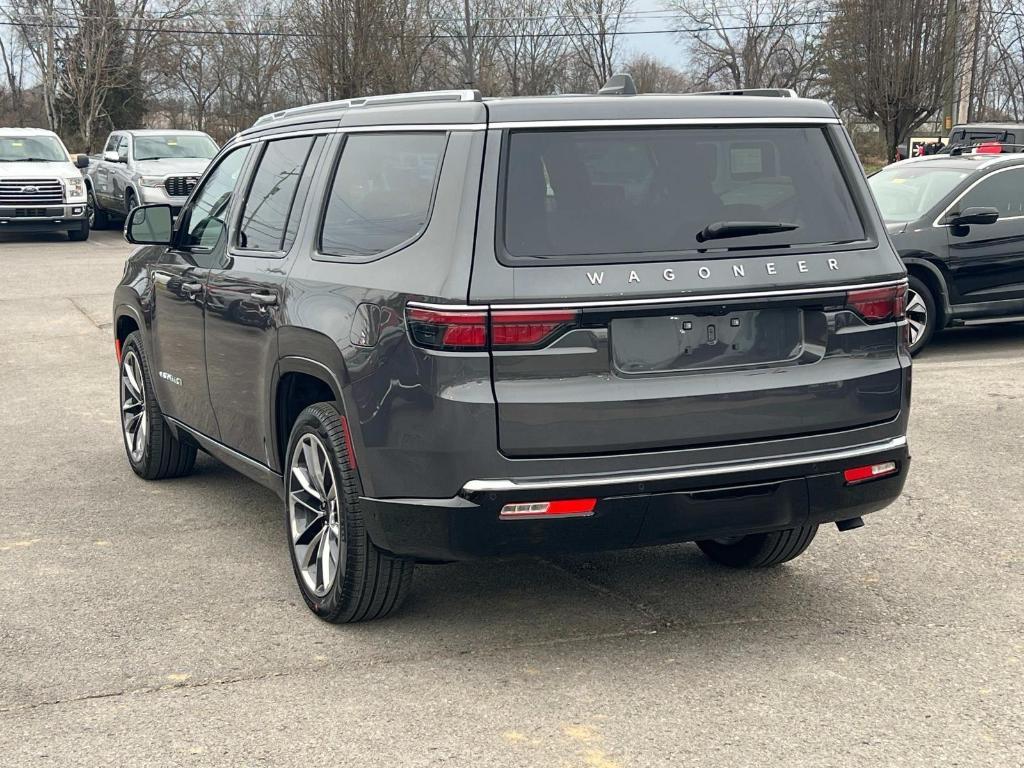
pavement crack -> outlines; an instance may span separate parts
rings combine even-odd
[[[73,297],[65,297],[88,321],[92,325],[99,330],[105,330],[104,325],[95,321],[86,309]],[[106,323],[108,329],[111,323]]]
[[[669,627],[673,624],[670,618],[661,614],[648,604],[620,592],[588,579],[576,569],[570,568],[544,558],[539,558],[541,562],[582,584],[592,591],[604,597],[610,597],[634,611],[644,616],[648,621],[661,627]]]

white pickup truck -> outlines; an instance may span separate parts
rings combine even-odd
[[[80,169],[88,165],[88,157],[80,155],[73,161],[61,139],[52,131],[32,128],[0,128],[0,231],[38,232],[66,231],[72,241],[85,241],[89,235],[85,184]]]
[[[102,153],[92,156],[86,177],[90,222],[93,229],[104,229],[111,221],[124,218],[134,207],[144,204],[169,204],[176,215],[219,148],[216,142],[207,134],[197,131],[173,130],[121,130],[110,133]]]

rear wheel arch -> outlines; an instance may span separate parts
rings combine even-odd
[[[115,312],[115,336],[119,343],[123,345],[129,334],[136,330],[141,332],[142,326],[139,317],[134,310],[125,305],[120,305]]]
[[[285,467],[287,448],[293,426],[305,408],[319,402],[332,402],[344,418],[345,410],[342,398],[342,387],[340,379],[329,367],[309,358],[290,356],[280,359],[274,381],[274,390],[272,394],[272,412],[273,428],[271,432],[274,442],[272,454],[281,470]]]

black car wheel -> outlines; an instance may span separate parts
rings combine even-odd
[[[906,311],[906,316],[909,329],[910,351],[913,356],[921,351],[931,339],[935,331],[937,319],[937,314],[934,296],[928,286],[916,276],[910,276],[907,296]]]
[[[133,209],[138,206],[137,198],[133,190],[129,189],[126,193],[125,199],[126,209],[126,215],[130,214]]]
[[[817,531],[818,525],[808,525],[785,530],[697,542],[700,549],[713,561],[734,568],[760,568],[774,566],[794,559],[805,551],[813,539]]]
[[[196,458],[196,447],[178,440],[167,426],[154,396],[151,376],[140,333],[136,331],[128,335],[121,349],[119,386],[120,396],[122,435],[129,462],[134,472],[142,478],[153,480],[187,475],[192,469]]]
[[[83,221],[79,228],[68,230],[68,237],[70,241],[76,242],[80,242],[88,240],[90,232],[90,227],[88,221]]]
[[[399,607],[408,591],[414,567],[412,561],[391,556],[378,549],[368,537],[359,505],[359,482],[349,457],[341,415],[331,404],[321,403],[307,407],[296,420],[289,442],[287,465],[285,519],[293,569],[303,597],[309,608],[322,619],[336,623],[357,622],[385,617]]]
[[[102,230],[107,228],[110,222],[107,213],[98,207],[95,198],[93,190],[90,186],[87,190],[87,199],[88,221],[89,227],[93,230]]]

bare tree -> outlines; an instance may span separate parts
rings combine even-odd
[[[503,66],[507,79],[504,90],[509,95],[529,95],[554,93],[561,83],[569,51],[567,40],[561,33],[560,14],[563,10],[563,3],[558,0],[499,0],[495,7],[502,21],[495,29],[500,36],[497,43],[497,57]]]
[[[668,5],[678,13],[680,24],[691,30],[680,34],[691,53],[693,73],[705,88],[792,88],[804,93],[815,85],[821,61],[819,42],[824,24],[823,3],[817,0],[750,0],[742,4],[732,0],[674,0]]]
[[[615,71],[619,47],[619,34],[622,30],[625,15],[631,8],[632,0],[565,0],[563,11],[563,26],[581,69],[590,75],[591,85],[599,89]]]
[[[648,54],[635,54],[624,62],[623,70],[629,72],[633,78],[637,89],[639,93],[678,93],[692,90],[692,80],[685,74]]]
[[[897,147],[917,128],[933,117],[942,106],[956,54],[948,42],[947,0],[888,0],[884,3],[873,0],[837,0],[827,36],[827,71],[837,100],[841,106],[851,105],[859,115],[877,125],[884,139],[889,159],[895,159]]]

